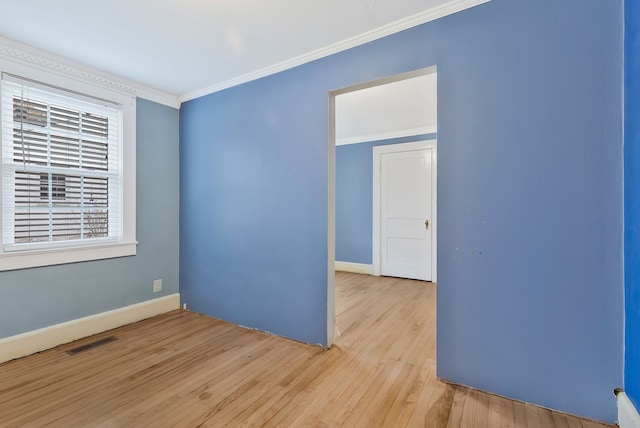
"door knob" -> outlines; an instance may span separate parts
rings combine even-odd
[[[428,231],[429,224],[429,220],[427,218],[425,221],[425,227]]]

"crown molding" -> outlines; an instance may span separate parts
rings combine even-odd
[[[346,145],[370,142],[382,141],[391,139],[424,135],[437,134],[437,126],[426,126],[424,127],[419,127],[415,128],[369,134],[347,137],[336,138],[335,143],[336,146]]]
[[[411,16],[393,22],[378,28],[314,51],[307,53],[286,61],[215,84],[185,94],[179,97],[181,103],[251,81],[287,70],[306,63],[335,54],[396,33],[488,2],[492,0],[452,0],[446,3]]]
[[[175,108],[180,108],[180,101],[178,97],[133,81],[87,66],[69,60],[4,37],[0,36],[0,59],[32,67],[102,87],[139,97]]]

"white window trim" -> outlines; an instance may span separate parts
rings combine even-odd
[[[36,67],[29,64],[0,57],[0,71],[93,97],[110,101],[121,106],[123,115],[123,146],[122,151],[123,173],[123,214],[122,239],[116,242],[110,241],[93,245],[81,244],[77,246],[69,247],[12,252],[6,252],[0,247],[0,271],[11,270],[128,256],[135,255],[137,250],[136,229],[136,98],[130,94],[84,80],[63,72],[54,72],[49,69]],[[2,198],[0,193],[0,216],[2,212]],[[0,242],[3,242],[1,233],[0,229]]]

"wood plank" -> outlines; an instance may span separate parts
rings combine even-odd
[[[465,397],[466,391],[458,388],[454,388],[455,393],[447,419],[441,420],[438,418],[428,418],[435,428],[446,421],[447,423],[446,428],[459,428],[463,427],[464,407]],[[447,414],[441,411],[440,410],[439,415],[445,415]]]
[[[515,428],[528,428],[529,424],[528,424],[526,408],[526,404],[519,402],[513,402],[514,424]]]

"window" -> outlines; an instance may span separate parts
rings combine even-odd
[[[135,183],[135,164],[124,159],[127,153],[135,161],[135,152],[125,146],[136,143],[124,140],[131,132],[124,132],[125,111],[133,110],[118,103],[80,94],[9,75],[3,73],[0,91],[0,102],[2,137],[2,199],[2,251],[0,255],[0,270],[135,254],[135,207],[130,205],[136,190],[126,187]],[[17,263],[15,256],[66,253],[74,249],[78,250],[72,258],[57,256]],[[114,252],[113,247],[127,246],[127,250]],[[102,255],[94,249],[111,248]],[[132,171],[125,171],[127,164]],[[11,262],[2,261],[3,256]]]
[[[59,174],[54,174],[44,173],[40,175],[40,196],[41,200],[48,200],[50,192],[53,200],[65,200],[66,194],[66,176]]]

